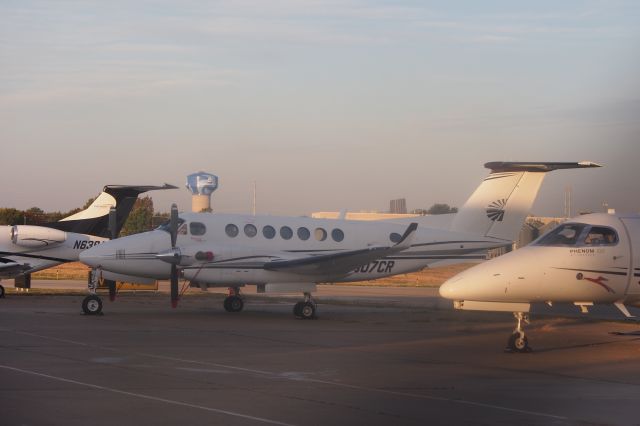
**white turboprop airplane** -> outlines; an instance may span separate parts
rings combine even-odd
[[[368,222],[300,217],[257,216],[236,214],[184,213],[178,215],[177,208],[172,206],[171,221],[156,230],[107,242],[82,253],[79,260],[97,270],[156,279],[171,279],[171,298],[174,308],[178,300],[178,279],[180,274],[194,286],[204,288],[218,286],[231,288],[224,304],[226,311],[236,312],[242,310],[243,302],[238,289],[246,284],[258,284],[258,290],[269,292],[298,291],[304,293],[305,299],[294,306],[294,314],[301,318],[314,318],[316,306],[310,297],[318,282],[339,282],[369,280],[419,270],[436,262],[485,258],[487,250],[512,245],[535,199],[546,172],[558,169],[600,167],[593,163],[539,163],[493,162],[485,165],[491,172],[447,226],[436,228],[435,222],[443,223],[441,217],[431,216],[410,218],[402,223],[387,221]],[[95,303],[96,314],[102,304]]]
[[[533,303],[574,303],[584,314],[592,304],[613,304],[627,317],[631,316],[626,306],[640,306],[640,215],[590,214],[575,218],[556,227],[527,246],[471,268],[451,278],[440,287],[440,296],[454,300],[454,308],[466,310],[503,311],[513,312],[517,320],[517,326],[508,341],[507,349],[516,352],[529,352],[528,340],[522,328],[522,322],[528,322],[528,314]]]
[[[4,231],[0,231],[0,279],[14,278],[29,286],[30,282],[30,274],[66,262],[77,261],[80,252],[110,239],[112,235],[117,235],[128,216],[139,194],[151,190],[177,188],[166,184],[162,187],[154,186],[141,186],[111,185],[105,186],[102,193],[84,210],[58,221],[38,226],[32,225],[23,225],[3,226]],[[4,297],[5,289],[0,284],[0,297]]]

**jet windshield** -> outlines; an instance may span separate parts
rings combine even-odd
[[[566,223],[560,225],[553,230],[539,238],[534,244],[541,246],[574,246],[615,245],[618,241],[618,237],[616,232],[613,228],[598,226],[592,226],[587,224],[573,223]]]

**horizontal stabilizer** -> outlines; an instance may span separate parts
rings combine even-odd
[[[588,161],[582,161],[580,162],[489,162],[485,164],[486,168],[491,169],[492,173],[505,172],[518,172],[522,171],[533,172],[549,172],[554,170],[565,169],[587,168],[602,167],[601,165]]]

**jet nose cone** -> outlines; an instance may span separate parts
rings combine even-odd
[[[459,293],[459,289],[461,285],[462,278],[457,276],[448,280],[440,286],[439,291],[440,296],[444,298],[451,299],[456,299]]]

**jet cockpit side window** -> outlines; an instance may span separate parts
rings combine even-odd
[[[614,229],[607,227],[598,226],[594,226],[589,229],[584,240],[584,244],[590,246],[597,246],[616,245],[619,241],[617,233]]]
[[[566,223],[560,225],[553,230],[539,238],[534,244],[542,246],[576,246],[582,239],[580,238],[587,225],[576,223]]]

